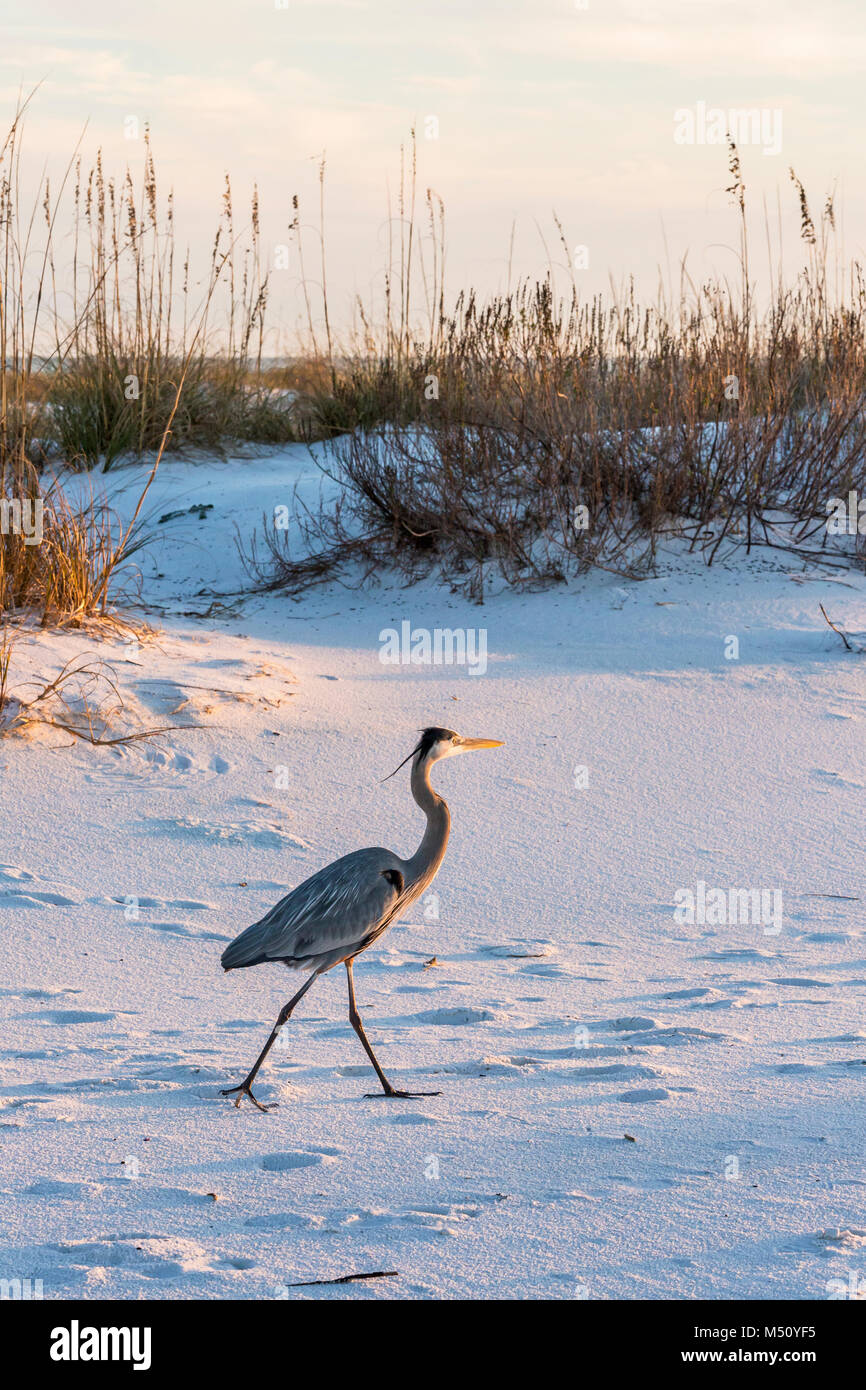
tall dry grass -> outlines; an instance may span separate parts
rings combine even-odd
[[[105,174],[100,153],[88,171],[77,158],[71,188],[73,239],[71,274],[63,278],[64,296],[71,278],[71,327],[62,343],[59,338],[50,364],[56,371],[47,394],[50,413],[49,432],[67,461],[109,469],[120,456],[145,454],[159,446],[174,399],[181,362],[186,372],[183,400],[173,420],[171,447],[221,447],[227,439],[266,440],[292,437],[290,421],[261,377],[268,278],[262,260],[258,194],[252,190],[246,241],[242,244],[236,229],[233,190],[227,175],[205,283],[213,283],[219,267],[222,293],[198,313],[189,253],[176,247],[172,192],[161,202],[149,133],[145,127],[143,179],[137,191],[129,170],[119,183]],[[61,322],[63,302],[58,289],[51,252],[52,321]],[[52,245],[47,219],[54,215],[45,199],[47,242]],[[211,347],[212,329],[220,350]]]
[[[297,588],[361,564],[363,573],[390,563],[412,578],[432,568],[477,598],[491,573],[511,584],[545,584],[597,564],[631,576],[647,572],[661,537],[676,531],[711,561],[731,544],[783,546],[820,554],[825,546],[828,500],[866,489],[866,289],[860,265],[840,269],[833,198],[813,220],[804,188],[792,171],[804,256],[803,270],[791,285],[775,272],[769,303],[761,310],[750,278],[745,186],[735,145],[729,144],[729,173],[739,239],[739,279],[694,285],[684,270],[677,299],[643,306],[633,293],[583,301],[574,271],[569,292],[556,294],[552,273],[481,303],[471,291],[460,295],[451,313],[438,308],[425,333],[416,334],[401,291],[399,313],[386,329],[379,352],[370,341],[307,391],[311,417],[323,435],[332,430],[325,469],[333,484],[318,511],[296,509],[305,544],[296,555],[285,530],[266,523],[264,535],[245,552],[250,572],[261,586]],[[402,285],[409,280],[410,225],[401,249]]]
[[[257,394],[249,375],[260,371],[268,279],[262,274],[257,197],[253,194],[250,240],[244,248],[235,232],[231,187],[227,179],[220,221],[202,283],[192,286],[188,253],[176,271],[172,199],[162,212],[147,131],[142,188],[137,196],[129,173],[119,185],[104,174],[100,155],[86,174],[77,153],[69,163],[55,196],[47,180],[32,206],[21,205],[23,102],[0,148],[0,520],[0,614],[35,613],[42,623],[116,622],[110,610],[116,579],[140,542],[138,526],[142,505],[166,449],[194,444],[218,447],[235,432],[244,438],[291,432],[283,413],[270,408],[270,387]],[[124,454],[154,458],[131,521],[123,526],[93,489],[82,505],[70,500],[69,473],[99,464],[105,472]],[[10,521],[13,510],[40,506],[42,513],[38,541]],[[72,209],[71,265],[57,267],[63,212]],[[227,346],[218,358],[208,351],[212,322],[216,315]]]
[[[0,496],[44,499],[46,536],[37,553],[17,535],[0,534],[0,611],[34,607],[44,621],[103,619],[135,533],[94,502],[82,511],[67,502],[61,469],[110,469],[123,457],[160,458],[168,447],[220,447],[226,442],[325,441],[325,467],[335,484],[318,510],[296,513],[307,544],[297,555],[272,525],[247,553],[256,584],[297,588],[338,572],[365,573],[387,562],[411,577],[433,568],[478,598],[493,573],[511,584],[545,584],[597,564],[628,575],[646,572],[662,537],[674,530],[712,559],[730,543],[823,547],[827,498],[866,488],[866,289],[859,265],[841,265],[832,197],[814,218],[804,188],[791,171],[805,264],[793,284],[771,269],[772,292],[761,309],[752,283],[745,183],[735,145],[729,147],[729,188],[738,237],[738,279],[694,285],[683,266],[677,291],[646,305],[633,292],[583,299],[575,271],[563,292],[552,270],[482,302],[471,290],[447,297],[444,206],[433,189],[420,190],[414,138],[402,153],[395,203],[390,207],[382,305],[356,304],[353,332],[338,336],[328,295],[324,160],[319,167],[318,227],[307,227],[295,197],[290,225],[303,295],[305,338],[295,359],[276,369],[263,358],[270,287],[255,189],[239,234],[233,190],[227,178],[202,296],[197,304],[189,250],[177,246],[172,194],[162,198],[147,130],[141,182],[107,175],[100,154],[89,169],[76,152],[55,192],[46,182],[33,208],[20,208],[22,109],[0,150]]]

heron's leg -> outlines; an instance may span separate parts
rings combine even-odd
[[[372,1063],[383,1089],[383,1095],[387,1098],[413,1098],[417,1096],[429,1096],[442,1094],[439,1092],[414,1093],[395,1089],[388,1080],[381,1068],[365,1033],[362,1021],[357,1009],[354,992],[353,975],[353,962],[351,958],[345,961],[347,971],[349,1000],[349,1017],[352,1025]],[[379,1098],[378,1094],[368,1095],[364,1098]]]
[[[318,972],[313,972],[302,987],[283,1008],[266,1043],[245,1080],[238,1086],[222,1090],[220,1094],[227,1095],[238,1093],[235,1105],[237,1109],[244,1094],[263,1112],[274,1107],[262,1105],[252,1094],[251,1085],[274,1043],[283,1025],[287,1022],[294,1008],[316,979]]]

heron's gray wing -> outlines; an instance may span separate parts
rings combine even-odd
[[[349,854],[320,870],[287,895],[259,921],[249,927],[227,947],[221,958],[224,969],[244,967],[270,960],[284,960],[301,966],[314,964],[318,955],[327,956],[362,945],[394,911],[400,895],[394,883],[384,876],[386,871],[395,870],[402,875],[405,865],[394,855],[385,849],[365,849]]]

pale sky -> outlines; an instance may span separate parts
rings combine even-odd
[[[59,171],[86,121],[85,153],[102,144],[107,168],[141,167],[141,143],[124,137],[124,122],[131,116],[150,123],[163,191],[174,185],[183,233],[204,248],[215,228],[225,170],[231,171],[238,208],[257,181],[268,249],[285,240],[292,192],[300,192],[307,222],[317,220],[316,159],[327,153],[327,231],[332,314],[345,320],[351,295],[381,286],[388,188],[396,185],[400,148],[414,122],[419,132],[419,187],[433,186],[447,204],[447,286],[488,291],[504,286],[511,227],[515,223],[514,273],[544,274],[549,254],[561,260],[552,214],[559,214],[570,246],[586,245],[589,265],[578,273],[587,293],[634,275],[642,292],[654,295],[659,269],[687,252],[694,279],[716,270],[735,275],[736,222],[730,206],[725,147],[674,141],[676,110],[759,108],[764,114],[767,137],[740,149],[754,219],[753,264],[759,275],[766,267],[762,198],[774,209],[781,193],[788,262],[798,263],[797,210],[787,166],[794,165],[817,213],[835,183],[847,256],[863,255],[866,33],[857,6],[832,0],[819,6],[799,0],[422,0],[288,0],[196,0],[152,0],[127,6],[104,0],[1,0],[0,89],[5,113],[11,112],[19,87],[42,83],[26,127],[31,167]],[[292,269],[274,274],[274,298],[282,323],[293,325],[300,308]],[[438,139],[424,139],[425,118],[438,120]]]

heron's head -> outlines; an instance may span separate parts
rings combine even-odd
[[[394,772],[398,771],[409,759],[413,759],[413,769],[424,765],[428,767],[442,759],[466,752],[502,746],[502,741],[478,738],[467,738],[446,727],[432,726],[421,731],[421,737],[413,750]]]

